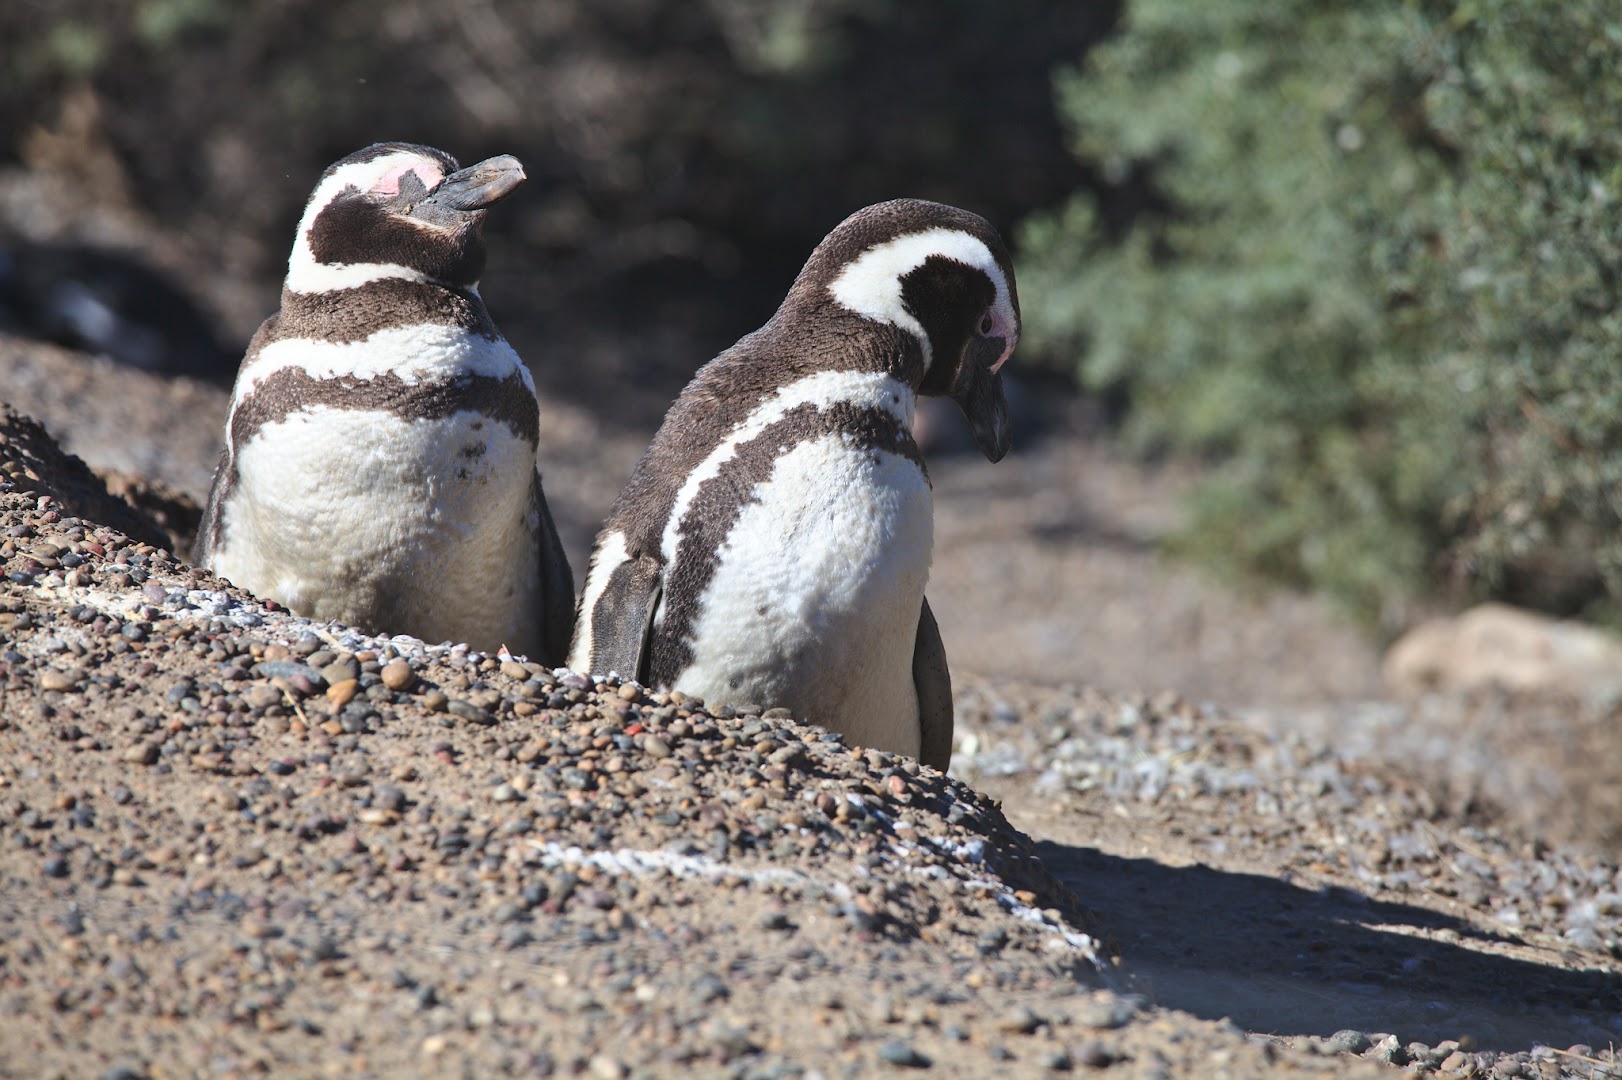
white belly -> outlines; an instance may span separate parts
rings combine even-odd
[[[216,572],[251,591],[275,599],[296,613],[353,624],[377,632],[413,634],[432,642],[452,639],[490,650],[504,643],[514,651],[533,654],[539,651],[537,523],[531,500],[536,466],[533,446],[481,413],[459,412],[441,419],[405,421],[387,412],[315,408],[267,425],[236,453],[238,484],[224,511],[222,544],[211,562]]]
[[[919,750],[918,703],[910,666],[932,551],[932,503],[927,479],[912,461],[892,453],[854,450],[836,435],[803,442],[777,460],[770,478],[755,487],[756,501],[745,507],[728,537],[694,628],[693,661],[672,684],[711,703],[753,703],[790,708],[796,716],[844,733],[852,743],[916,755]]]

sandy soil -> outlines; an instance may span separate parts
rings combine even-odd
[[[1152,543],[1175,514],[1176,478],[1139,472],[1079,440],[1054,436],[993,468],[970,458],[932,462],[939,508],[933,602],[958,676],[959,742],[951,779],[885,756],[857,753],[783,717],[710,717],[690,702],[286,617],[108,525],[109,505],[25,423],[4,427],[0,697],[0,1073],[34,1075],[869,1075],[904,1069],[961,1077],[1103,1070],[1124,1076],[1386,1075],[1395,1067],[1453,1075],[1602,1076],[1622,1027],[1622,877],[1588,808],[1615,787],[1614,720],[1559,703],[1382,701],[1373,648],[1305,598],[1237,596],[1155,558]],[[0,397],[41,418],[87,461],[201,494],[225,400],[217,388],[155,379],[54,350],[1,341]],[[552,402],[544,439],[549,494],[576,564],[646,434]]]

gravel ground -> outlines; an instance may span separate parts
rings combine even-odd
[[[37,428],[10,418],[0,519],[4,573],[3,806],[0,1057],[16,1075],[463,1074],[665,1076],[675,1067],[740,1076],[857,1075],[897,1067],[968,1076],[1122,1066],[1122,1075],[1205,1075],[1214,1061],[1247,1075],[1278,1059],[1280,1051],[1221,1024],[1166,1018],[1110,985],[1074,894],[1052,878],[994,803],[947,776],[770,715],[709,714],[685,698],[409,639],[379,639],[275,612],[160,550],[75,516],[37,467],[51,457]]]
[[[1546,1061],[1570,1075],[1585,1075],[1583,1057],[1608,1063],[1622,1027],[1622,871],[1614,860],[1540,844],[1483,809],[1450,813],[1421,774],[1300,732],[1286,734],[1166,695],[1153,700],[967,679],[959,688],[958,707],[970,730],[953,761],[953,774],[1005,802],[1013,822],[1043,840],[1036,850],[1051,871],[1080,890],[1111,935],[1106,951],[1119,956],[1129,984],[1163,1005],[1232,1018],[1250,1031],[1341,1039],[1384,1060],[1461,1075],[1540,1076]]]
[[[1570,794],[1614,792],[1613,716],[1577,720],[1568,706],[1369,702],[1374,653],[1298,599],[1237,600],[1155,563],[1146,546],[1164,520],[1147,481],[1068,443],[1032,454],[998,490],[983,464],[936,466],[940,551],[932,593],[957,664],[959,741],[952,777],[843,744],[780,715],[710,715],[695,702],[409,639],[376,639],[272,610],[166,553],[184,521],[111,523],[121,507],[30,423],[7,415],[0,433],[0,1074],[36,1076],[310,1075],[863,1076],[903,1071],[980,1077],[1102,1071],[1127,1077],[1390,1076],[1395,1068],[1454,1076],[1616,1076],[1612,1042],[1622,1035],[1622,877]],[[547,479],[573,556],[640,447],[554,405]],[[52,354],[34,396],[61,374],[85,406],[58,419],[82,448],[112,379],[137,425],[143,392],[122,374]],[[216,424],[206,391],[181,414],[162,387],[146,397],[157,461],[190,468],[162,431]],[[1521,766],[1526,733],[1564,726],[1589,733]],[[1587,759],[1587,788],[1561,782],[1572,758]],[[1288,672],[1245,657],[1290,657]]]

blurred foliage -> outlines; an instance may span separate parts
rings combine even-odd
[[[1107,185],[1031,219],[1022,231],[1021,291],[1035,349],[1078,367],[1084,384],[1129,398],[1126,433],[1139,450],[1199,450],[1217,464],[1181,546],[1218,566],[1328,589],[1368,620],[1396,630],[1425,598],[1494,595],[1556,611],[1613,619],[1622,595],[1622,376],[1618,276],[1622,271],[1622,28],[1611,0],[1324,3],[1313,0],[1131,1],[1117,35],[1057,78],[1075,154],[1098,169]]]
[[[509,336],[550,345],[582,325],[685,332],[705,346],[725,345],[766,318],[816,241],[850,211],[898,194],[938,198],[975,209],[1008,228],[1031,207],[1054,204],[1086,179],[1066,149],[1051,93],[1051,68],[1084,52],[1114,21],[1117,2],[1061,6],[1042,0],[942,0],[929,4],[836,0],[399,0],[385,5],[363,0],[11,0],[0,9],[9,62],[0,73],[0,162],[23,160],[29,131],[54,125],[65,101],[89,88],[97,102],[101,134],[127,172],[130,195],[167,227],[262,283],[268,301],[282,272],[293,222],[325,164],[372,141],[401,138],[441,146],[466,162],[499,152],[519,155],[531,181],[492,221],[492,264],[484,289]],[[674,354],[652,371],[546,369],[537,373],[561,392],[632,392],[650,383],[665,402],[709,352]]]

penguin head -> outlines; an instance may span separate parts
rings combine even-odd
[[[487,209],[514,191],[526,178],[520,162],[511,156],[492,157],[463,170],[452,156],[431,147],[405,143],[378,143],[339,160],[326,169],[309,200],[298,227],[286,287],[300,293],[352,287],[389,277],[467,288],[477,285],[486,258],[481,226]]]
[[[1021,323],[1012,259],[996,230],[980,216],[945,204],[901,198],[867,207],[843,221],[818,247],[796,285],[796,293],[811,285],[842,310],[868,321],[897,327],[916,341],[918,349],[900,373],[920,394],[952,397],[968,418],[976,443],[990,462],[1000,461],[1010,447],[1008,411],[1000,370],[1017,345]]]

